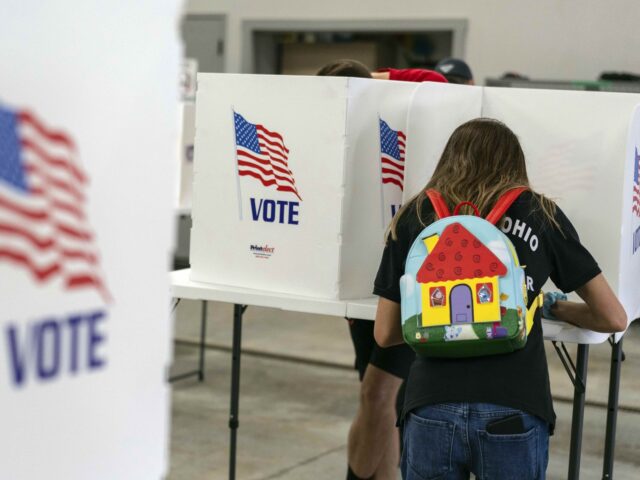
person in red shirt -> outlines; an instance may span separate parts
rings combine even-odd
[[[382,80],[407,81],[410,82],[433,82],[448,83],[447,78],[442,74],[433,70],[414,68],[404,69],[382,68],[372,72],[366,65],[358,61],[349,59],[341,59],[329,63],[322,67],[316,74],[320,76],[336,76],[349,77],[370,78]]]
[[[348,440],[348,469],[347,480],[374,478],[378,480],[397,479],[400,448],[400,436],[396,427],[397,414],[396,401],[402,406],[403,396],[399,392],[408,375],[410,366],[416,355],[406,344],[383,349],[376,344],[373,334],[374,322],[362,319],[348,319],[350,332],[354,346],[356,357],[356,368],[359,372],[361,382],[359,407],[350,429]],[[419,82],[427,81],[448,82],[444,76],[434,71],[421,69],[396,69],[388,68],[373,72],[361,62],[344,58],[330,63],[318,70],[317,75],[368,78],[387,80]]]
[[[448,81],[444,75],[432,70],[414,68],[406,69],[383,68],[371,73],[372,78],[377,79],[401,81],[414,82],[435,82],[448,83]]]

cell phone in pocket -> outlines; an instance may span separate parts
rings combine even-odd
[[[485,428],[486,432],[495,435],[509,435],[525,433],[525,429],[522,415],[518,414],[517,414],[488,422]]]

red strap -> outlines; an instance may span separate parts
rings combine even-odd
[[[525,187],[519,187],[507,191],[500,197],[491,211],[485,219],[494,225],[501,219],[509,208],[515,201],[521,193],[529,189]]]
[[[440,193],[432,189],[426,190],[426,194],[430,200],[434,207],[436,215],[440,219],[445,218],[451,216],[450,211],[445,201]]]

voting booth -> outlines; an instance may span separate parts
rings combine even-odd
[[[620,298],[627,311],[629,321],[640,320],[640,290],[638,286],[640,267],[640,105],[635,107],[629,129],[625,155],[626,157],[624,169],[624,184],[622,194],[622,226],[621,230],[622,244],[620,255],[620,265],[619,282],[626,287],[619,289]],[[616,339],[620,338],[623,334],[617,334]]]
[[[169,314],[169,287],[166,269],[172,238],[177,169],[175,154],[178,144],[178,66],[181,53],[176,29],[180,3],[174,0],[146,1],[118,5],[89,0],[75,5],[71,14],[66,4],[21,2],[3,5],[4,26],[0,32],[0,43],[13,47],[0,49],[0,60],[8,74],[0,76],[0,400],[0,476],[4,479],[65,479],[70,480],[163,479],[168,471],[169,389],[165,376],[170,362],[172,326]],[[163,52],[149,56],[142,52]]]
[[[407,108],[417,84],[346,78],[199,74],[198,79],[191,247],[191,280],[321,298],[342,299],[370,296],[383,245],[386,226],[401,203],[404,178]]]
[[[451,134],[458,125],[477,117],[490,117],[504,122],[519,138],[524,152],[532,188],[556,201],[571,220],[585,245],[595,257],[608,280],[620,298],[631,320],[640,316],[640,296],[637,285],[640,280],[640,254],[638,250],[638,227],[640,223],[638,192],[638,150],[640,143],[640,122],[636,108],[640,101],[640,95],[635,94],[520,89],[455,87],[447,85],[422,84],[415,93],[408,116],[407,177],[404,200],[408,199],[426,185]],[[608,337],[602,334],[602,342]]]

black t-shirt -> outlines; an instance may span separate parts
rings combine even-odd
[[[516,408],[537,416],[548,422],[552,429],[555,423],[540,317],[538,313],[524,349],[508,354],[458,359],[415,357],[407,382],[403,414],[424,405],[453,402],[472,402],[491,403]],[[538,201],[531,192],[524,192],[509,209],[500,224],[501,229],[513,243],[525,272],[530,306],[549,277],[563,292],[570,292],[583,285],[600,273],[597,263],[580,242],[576,231],[564,213],[557,207],[555,217],[560,229],[545,218]],[[423,228],[413,207],[404,212],[397,225],[397,240],[388,239],[374,285],[375,294],[400,304],[399,280],[404,273],[405,261],[412,244]],[[422,205],[422,219],[427,225],[434,220],[434,209],[427,198]]]

